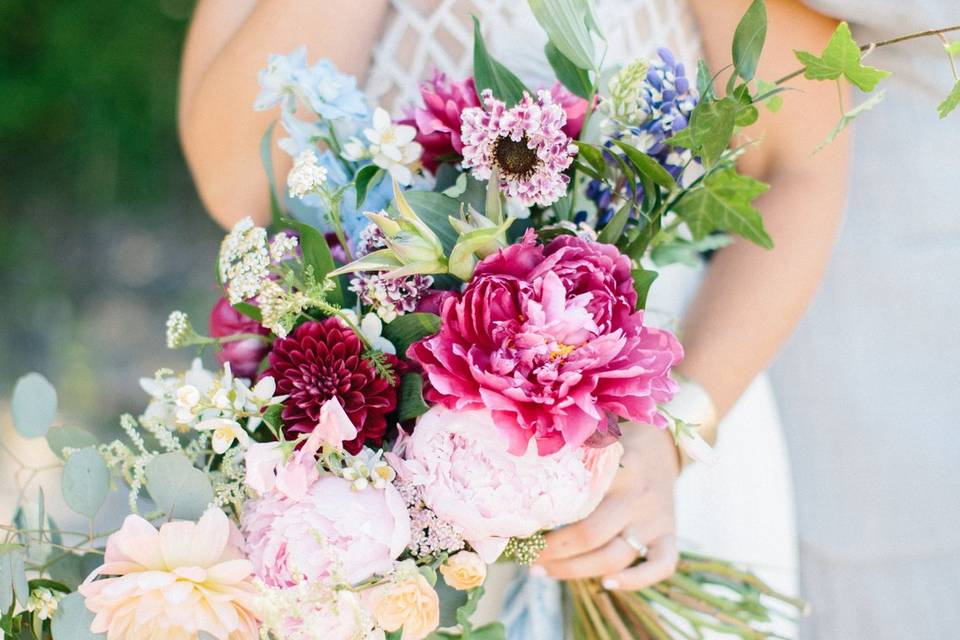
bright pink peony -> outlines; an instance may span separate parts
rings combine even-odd
[[[509,108],[485,89],[482,96],[486,108],[472,107],[462,112],[463,167],[471,170],[471,174],[478,180],[488,180],[495,169],[499,178],[501,191],[526,206],[534,205],[549,206],[566,194],[569,177],[564,172],[571,164],[578,149],[563,129],[567,123],[565,110],[554,102],[549,91],[539,91],[535,100],[526,93],[517,104]]]
[[[510,451],[522,455],[533,437],[542,456],[567,446],[578,447],[595,434],[606,434],[613,416],[663,427],[667,423],[656,406],[671,399],[677,385],[670,376],[671,368],[682,359],[682,347],[670,332],[643,325],[643,312],[633,310],[637,302],[628,259],[611,246],[570,236],[560,236],[545,247],[537,243],[533,231],[528,231],[523,240],[481,261],[461,296],[444,301],[440,333],[411,345],[407,355],[422,366],[430,382],[426,399],[459,410],[490,408],[496,427],[508,438]]]
[[[425,167],[434,172],[443,160],[457,160],[462,152],[461,131],[461,115],[464,109],[480,105],[473,79],[469,78],[459,82],[450,81],[446,75],[435,68],[432,78],[421,85],[420,91],[425,106],[413,108],[409,117],[400,124],[415,125],[417,133],[416,141],[422,146],[423,151],[421,159]]]
[[[372,364],[363,357],[364,346],[353,331],[334,318],[303,323],[289,338],[277,340],[269,357],[269,367],[263,374],[275,377],[278,395],[290,395],[284,403],[283,417],[287,431],[293,435],[312,432],[320,420],[323,404],[331,398],[337,398],[351,421],[358,428],[358,437],[343,444],[348,451],[356,454],[366,441],[379,446],[387,429],[385,416],[396,408],[397,396],[395,387],[382,377],[378,376]],[[399,362],[394,356],[386,355],[387,360],[395,369]]]
[[[215,355],[220,364],[230,363],[232,372],[237,376],[242,378],[255,379],[260,364],[271,348],[267,342],[252,338],[226,342]],[[211,311],[209,319],[209,332],[212,337],[224,337],[242,333],[268,335],[269,331],[264,328],[256,321],[243,315],[232,306],[226,298],[221,297]]]
[[[393,461],[400,477],[422,488],[424,502],[437,516],[459,528],[468,542],[489,564],[499,556],[510,537],[524,537],[582,519],[596,508],[614,478],[623,449],[618,442],[601,449],[589,448],[567,449],[548,456],[539,456],[533,446],[519,456],[507,451],[507,439],[498,437],[488,410],[454,411],[435,405],[421,417],[414,432],[405,443],[402,461]]]
[[[566,123],[562,129],[571,139],[577,139],[581,132],[585,121],[588,105],[588,101],[571,92],[558,81],[551,88],[550,93],[554,103],[559,104],[563,109],[566,115]]]

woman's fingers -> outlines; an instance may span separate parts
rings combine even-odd
[[[609,590],[626,590],[633,591],[642,589],[659,582],[671,576],[675,571],[679,557],[676,538],[674,534],[668,534],[649,544],[649,551],[645,561],[627,569],[606,576],[603,580],[603,586]]]
[[[570,558],[598,549],[612,540],[622,531],[630,518],[631,505],[628,499],[613,495],[608,495],[595,511],[584,520],[549,533],[546,537],[547,544],[540,556],[540,560],[545,563]]]
[[[565,580],[600,576],[623,570],[637,560],[639,553],[622,538],[618,536],[600,548],[574,557],[550,562],[539,562],[537,573],[544,571],[553,578]]]

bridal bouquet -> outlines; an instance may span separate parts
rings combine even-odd
[[[544,547],[544,532],[584,518],[597,507],[621,462],[620,434],[641,424],[669,430],[691,457],[710,454],[694,429],[668,411],[683,350],[674,334],[648,323],[643,311],[658,265],[694,261],[738,234],[766,248],[773,245],[752,202],[767,186],[735,170],[734,133],[757,119],[760,105],[776,110],[781,87],[754,79],[766,27],[763,1],[753,3],[733,38],[734,69],[723,97],[703,62],[692,79],[668,51],[609,72],[600,67],[599,32],[589,1],[529,2],[550,40],[545,53],[558,78],[551,87],[528,87],[488,53],[476,28],[473,77],[453,80],[438,72],[422,86],[422,101],[399,120],[368,106],[353,80],[325,61],[309,66],[304,50],[272,57],[259,79],[258,109],[278,108],[285,135],[278,145],[295,159],[282,196],[270,176],[274,222],[266,229],[245,218],[223,240],[216,272],[224,295],[213,308],[205,336],[180,311],[169,315],[167,346],[212,348],[221,368],[207,371],[199,359],[183,372],[163,370],[140,382],[150,401],[140,417],[122,416],[123,438],[101,446],[76,426],[54,426],[57,394],[43,377],[32,373],[18,382],[12,404],[15,426],[26,436],[45,437],[62,462],[62,498],[90,523],[87,531],[61,530],[27,487],[0,554],[2,630],[14,637],[92,638],[343,639],[504,638],[503,625],[471,623],[491,562],[532,563]],[[577,638],[695,638],[707,629],[745,638],[770,638],[769,620],[802,606],[731,563],[687,554],[671,579],[637,593],[607,592],[593,579],[568,583],[569,625]],[[809,78],[846,78],[869,91],[886,73],[866,66],[843,24],[822,55],[798,54]],[[116,482],[127,486],[129,514],[115,531],[96,532],[94,520]],[[262,144],[269,175],[272,130]]]

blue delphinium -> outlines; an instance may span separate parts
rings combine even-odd
[[[611,98],[612,106],[608,114],[606,153],[608,164],[616,164],[612,154],[617,152],[627,162],[613,144],[612,139],[620,139],[653,157],[675,178],[679,179],[685,168],[697,161],[690,157],[689,151],[669,146],[664,141],[688,126],[690,116],[698,101],[698,97],[685,74],[684,64],[678,62],[668,49],[659,48],[658,59],[651,62],[644,76],[637,72],[637,66],[625,69],[624,78],[614,79],[621,84],[615,87],[616,95]],[[588,184],[586,196],[597,205],[597,228],[602,227],[617,210],[616,196],[639,203],[643,197],[643,188],[638,183],[636,193],[632,193],[628,183],[617,195],[601,180],[593,180]]]

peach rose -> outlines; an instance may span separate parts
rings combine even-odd
[[[488,568],[478,554],[466,551],[462,551],[448,558],[439,570],[448,586],[454,589],[465,591],[481,586],[485,580]]]
[[[364,594],[369,608],[373,614],[378,626],[389,633],[402,628],[402,640],[421,640],[425,638],[439,626],[439,597],[425,577],[417,571],[415,565],[410,561],[405,561],[398,566],[397,572],[392,580],[369,590]]]

